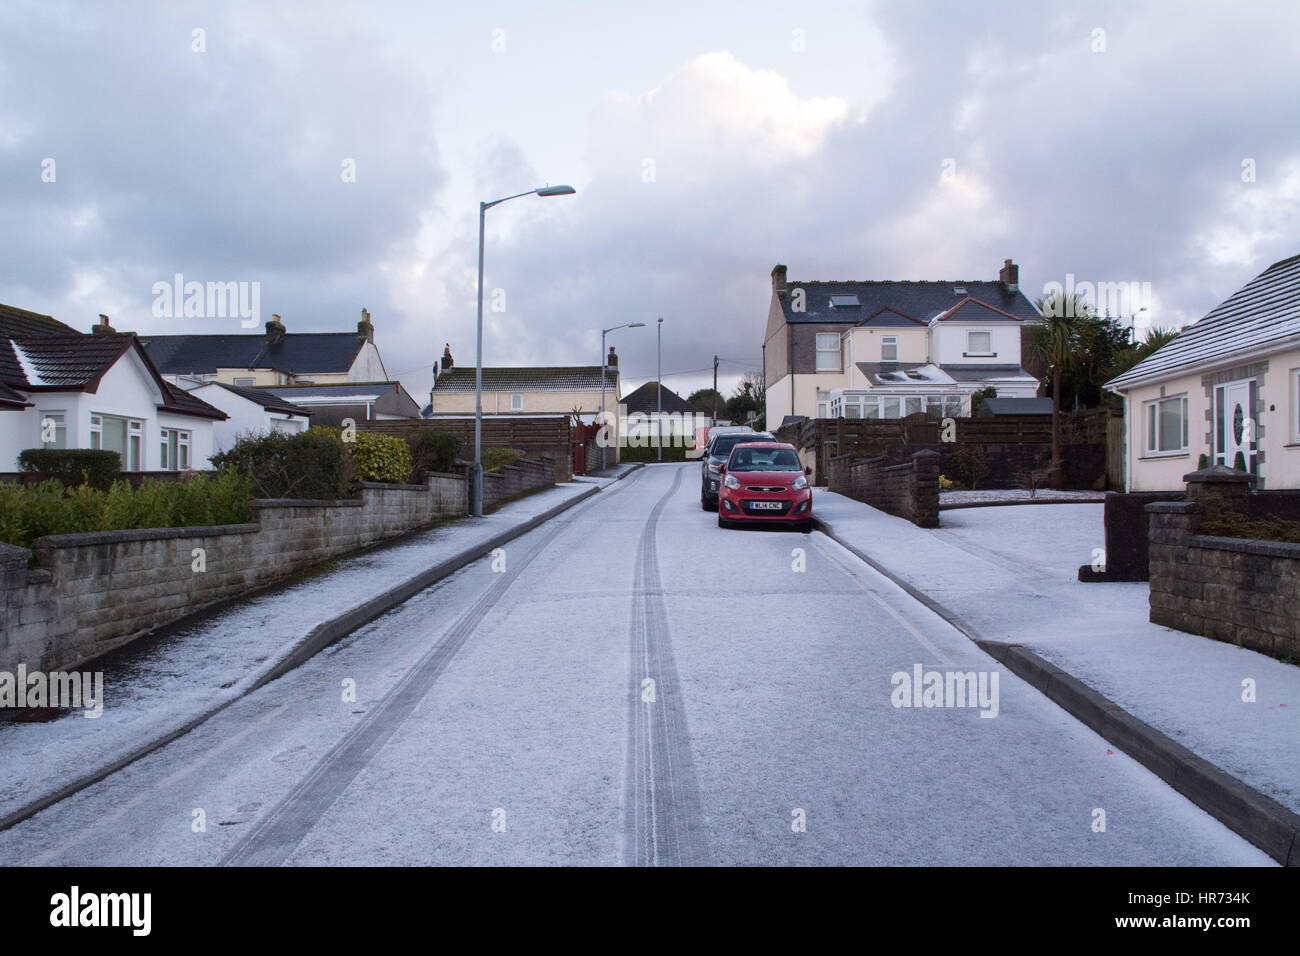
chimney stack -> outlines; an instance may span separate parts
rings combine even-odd
[[[449,342],[445,346],[443,355],[441,359],[441,370],[443,374],[454,369],[454,361],[450,351]]]
[[[784,296],[787,291],[787,266],[783,264],[776,264],[771,271],[772,289],[779,296]]]
[[[370,314],[367,309],[362,308],[361,313],[362,317],[357,326],[357,336],[369,343],[373,343],[374,337],[374,328],[370,318]]]
[[[999,278],[1005,290],[1010,293],[1014,293],[1018,291],[1018,275],[1019,267],[1010,259],[1006,259],[1002,268],[999,273]]]
[[[606,361],[606,366],[617,371],[618,365],[618,357],[615,352],[615,348],[611,345],[609,348],[609,352]]]
[[[98,315],[100,322],[92,326],[92,334],[98,335],[107,334],[115,334],[115,330],[111,326],[110,317],[102,313]]]
[[[286,329],[279,314],[273,314],[271,321],[267,322],[265,326],[268,345],[274,346],[279,344],[284,340],[286,333]]]

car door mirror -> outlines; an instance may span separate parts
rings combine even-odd
[[[725,474],[726,470],[726,463],[720,464],[718,468],[719,474]]]
[[[812,470],[810,466],[806,466],[804,469],[805,476],[812,476]]]

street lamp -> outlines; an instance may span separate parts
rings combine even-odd
[[[607,333],[624,328],[633,328],[644,327],[645,323],[641,322],[634,322],[621,325],[602,330],[601,361],[602,374],[601,391],[601,427],[605,428],[605,396],[607,360],[605,349],[605,337]],[[608,441],[608,435],[606,435],[606,441],[601,444],[601,470],[604,471],[607,466],[606,457],[606,448]]]
[[[478,258],[477,322],[475,408],[475,449],[474,462],[471,468],[471,516],[479,517],[483,516],[482,497],[481,431],[482,419],[481,385],[482,381],[483,293],[485,212],[490,208],[513,199],[535,194],[540,197],[546,197],[575,194],[576,190],[567,184],[536,189],[480,204]]]
[[[656,383],[657,401],[656,435],[657,439],[657,460],[662,463],[662,373],[661,350],[662,330],[663,318],[659,317],[657,321],[657,379]]]

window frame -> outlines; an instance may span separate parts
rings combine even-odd
[[[814,341],[815,355],[815,372],[842,372],[842,335],[837,332],[816,332]],[[833,348],[835,357],[833,365],[823,365],[823,355],[829,355],[832,349],[822,345],[823,338],[832,338],[836,341]]]
[[[510,410],[513,412],[518,411],[522,411],[524,406],[524,397],[522,393],[512,393],[510,396]]]
[[[897,335],[882,336],[881,341],[881,362],[897,362],[899,353],[899,344]],[[893,354],[892,358],[886,355],[886,349],[893,347]]]
[[[41,411],[38,426],[38,430],[42,437],[40,447],[44,449],[67,449],[67,409],[46,409]],[[55,430],[56,438],[53,444],[43,441],[44,423],[47,418],[55,420]]]
[[[1144,428],[1143,457],[1148,458],[1175,457],[1188,455],[1190,448],[1190,411],[1187,391],[1145,401],[1143,414]],[[1179,447],[1170,449],[1161,449],[1161,423],[1163,419],[1161,405],[1172,402],[1179,402]]]
[[[993,348],[993,330],[989,329],[967,329],[967,347],[963,357],[993,357],[997,354]],[[972,336],[982,335],[987,337],[988,346],[986,350],[978,351],[973,347]]]

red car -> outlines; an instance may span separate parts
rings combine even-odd
[[[812,529],[812,492],[807,479],[812,470],[803,466],[794,447],[785,443],[768,441],[736,444],[722,469],[723,479],[719,490],[718,526],[725,529],[733,524],[787,523],[795,525],[806,534]]]

